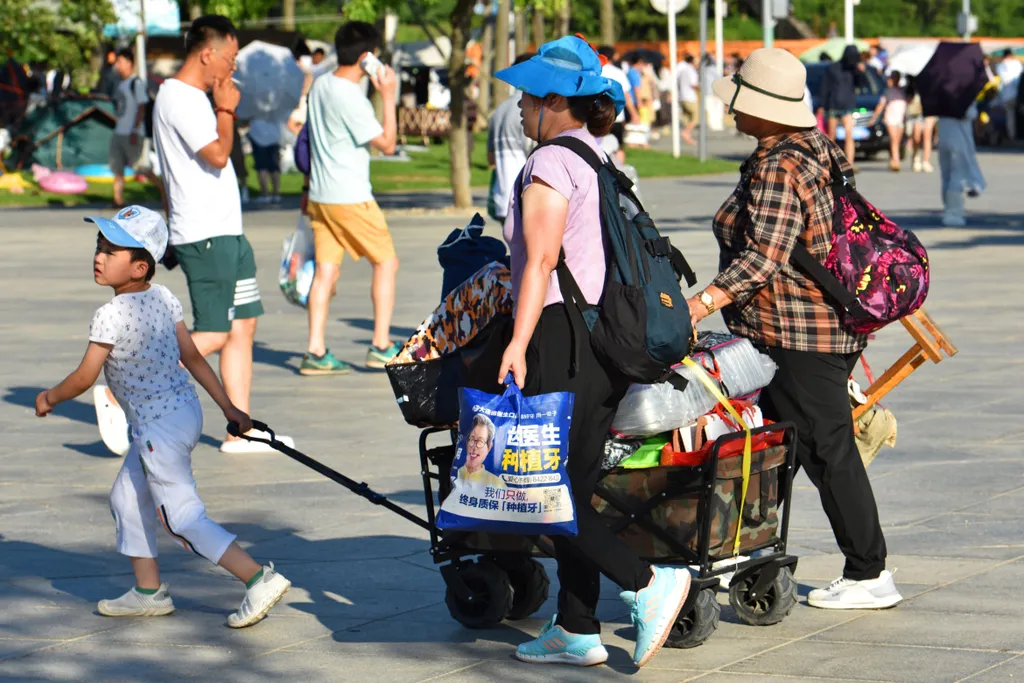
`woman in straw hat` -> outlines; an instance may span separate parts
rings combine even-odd
[[[874,609],[894,606],[902,599],[885,564],[886,547],[872,490],[856,446],[846,379],[866,345],[867,336],[848,333],[840,323],[839,313],[817,284],[790,262],[794,245],[803,245],[821,262],[830,250],[834,209],[831,170],[835,161],[850,184],[853,170],[840,149],[817,129],[815,114],[803,103],[806,74],[804,66],[786,50],[766,48],[755,51],[734,76],[714,81],[713,91],[727,103],[740,131],[759,139],[757,150],[742,164],[740,184],[714,217],[713,229],[720,246],[720,272],[710,285],[688,302],[695,323],[720,309],[731,332],[750,339],[779,366],[760,403],[766,419],[795,422],[798,436],[797,460],[816,487],[846,562],[842,577],[809,595],[809,605],[837,609]]]
[[[578,37],[565,37],[543,45],[534,58],[498,72],[495,76],[524,92],[519,104],[526,135],[540,144],[529,158],[513,191],[503,231],[511,253],[511,285],[515,302],[514,329],[500,364],[499,383],[510,373],[526,395],[568,391],[575,395],[569,442],[568,472],[576,508],[578,536],[554,538],[559,582],[558,613],[542,630],[538,638],[519,646],[515,655],[523,661],[587,666],[603,663],[608,655],[600,639],[600,624],[595,616],[602,573],[625,589],[621,596],[630,607],[637,638],[633,659],[641,667],[662,647],[689,592],[690,576],[686,568],[652,567],[620,542],[592,508],[591,501],[603,456],[604,439],[628,383],[602,366],[589,344],[571,344],[572,329],[555,270],[563,250],[566,264],[587,303],[598,304],[603,291],[606,261],[602,237],[597,174],[589,162],[569,148],[543,145],[557,137],[580,141],[599,158],[605,158],[595,137],[606,135],[625,104],[621,85],[601,75],[602,63],[595,49]]]

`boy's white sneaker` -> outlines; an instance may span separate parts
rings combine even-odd
[[[808,596],[808,604],[814,607],[828,609],[883,609],[892,607],[904,600],[895,585],[891,571],[884,570],[877,579],[857,581],[845,578],[836,579],[826,588],[812,590]]]
[[[112,617],[161,616],[172,614],[176,610],[169,594],[167,583],[162,583],[155,594],[149,595],[141,593],[134,587],[118,598],[111,600],[102,600],[98,602],[97,609],[101,615]]]
[[[232,628],[243,628],[256,623],[266,616],[269,611],[287,592],[291,586],[291,582],[275,571],[273,562],[263,567],[263,575],[255,585],[246,589],[246,594],[239,609],[228,617],[227,625]]]
[[[107,393],[107,387],[100,385],[93,387],[93,396],[100,435],[103,442],[111,452],[122,457],[126,455],[130,447],[130,441],[127,420],[124,412],[116,403],[111,401]]]

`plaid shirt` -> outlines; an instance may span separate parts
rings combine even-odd
[[[868,337],[849,333],[842,325],[836,307],[818,285],[789,261],[798,239],[822,263],[830,250],[834,204],[830,183],[831,158],[836,157],[848,178],[852,178],[852,168],[838,148],[815,128],[764,139],[741,167],[740,184],[714,217],[713,230],[721,248],[719,273],[712,284],[727,292],[734,302],[721,311],[730,330],[759,344],[793,350],[829,353],[850,353],[864,349]],[[820,166],[795,151],[768,153],[780,144],[797,144],[808,148],[819,158]]]

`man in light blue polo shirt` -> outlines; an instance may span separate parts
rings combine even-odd
[[[373,196],[370,178],[370,146],[392,155],[397,140],[395,74],[390,67],[369,68],[370,75],[360,66],[368,56],[373,57],[380,45],[380,35],[371,24],[350,21],[339,29],[335,38],[339,68],[315,80],[308,97],[308,121],[311,156],[308,201],[304,202],[315,238],[316,272],[308,298],[309,344],[299,372],[304,375],[344,374],[352,370],[348,364],[336,359],[326,346],[325,332],[330,300],[340,273],[340,266],[346,251],[356,260],[365,256],[374,268],[371,293],[374,309],[373,342],[366,355],[366,367],[381,368],[400,350],[388,337],[395,298],[395,284],[399,264],[385,219]],[[384,125],[376,120],[374,110],[359,83],[366,74],[383,99]]]

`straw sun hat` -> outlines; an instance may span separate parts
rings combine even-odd
[[[816,117],[804,102],[806,82],[806,69],[799,59],[785,50],[777,48],[763,48],[752,52],[735,76],[715,79],[712,85],[714,93],[728,104],[730,113],[737,111],[762,119],[798,128],[808,128],[816,125]]]

